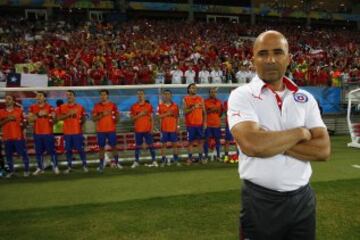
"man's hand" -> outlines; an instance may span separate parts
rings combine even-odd
[[[40,110],[38,114],[39,117],[47,116],[48,114],[49,113],[45,110]]]
[[[102,116],[105,116],[113,114],[112,113],[112,111],[108,110],[102,112]]]
[[[147,111],[141,111],[138,115],[139,117],[144,116],[147,114]]]
[[[73,109],[72,109],[65,115],[68,117],[75,117],[77,113],[77,111]]]
[[[170,110],[167,112],[167,116],[174,116],[174,114],[172,110]]]
[[[309,132],[311,131],[305,128],[301,128],[303,136],[304,136],[304,141],[308,141],[311,140],[312,136],[311,132]]]
[[[8,121],[15,121],[16,119],[17,118],[13,115],[10,115],[7,117]]]

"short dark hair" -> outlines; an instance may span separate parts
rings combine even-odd
[[[43,91],[37,91],[37,94],[41,94],[46,98],[47,98],[47,94]]]
[[[58,99],[57,101],[56,99],[56,105],[57,107],[61,106],[64,102],[62,99]]]
[[[192,83],[188,85],[187,88],[187,93],[189,93],[189,91],[190,87],[194,85],[195,86],[197,85],[194,83]]]
[[[106,95],[109,95],[109,91],[106,89],[102,89],[98,92],[101,94],[102,93],[106,93]]]
[[[172,94],[171,90],[167,89],[166,89],[162,92],[164,93],[168,93]]]
[[[71,90],[67,90],[68,93],[72,93],[75,97],[76,96],[75,91]]]
[[[210,95],[210,91],[213,89],[215,89],[217,91],[218,88],[216,87],[210,87],[208,92]]]
[[[5,96],[6,97],[12,97],[10,98],[14,101],[16,101],[16,99],[15,95],[10,94]]]

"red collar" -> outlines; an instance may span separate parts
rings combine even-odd
[[[299,89],[297,85],[289,79],[287,77],[283,77],[282,82],[283,80],[283,84],[284,84],[286,89],[290,90],[291,92],[296,93]],[[266,88],[267,88],[273,92],[275,92],[270,85],[270,84],[264,82],[264,85],[262,86],[262,90]]]

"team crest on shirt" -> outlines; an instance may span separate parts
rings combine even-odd
[[[304,103],[308,101],[308,98],[305,94],[301,93],[295,93],[294,96],[294,100],[297,102]]]

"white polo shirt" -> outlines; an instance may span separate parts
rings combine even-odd
[[[314,97],[309,93],[298,88],[292,81],[285,77],[283,79],[286,89],[281,101],[280,96],[276,97],[275,93],[267,87],[265,83],[256,75],[249,84],[243,85],[232,91],[228,101],[228,110],[227,114],[230,129],[240,122],[251,121],[258,123],[262,129],[273,131],[277,131],[286,130],[298,127],[304,127],[308,129],[319,127],[326,127],[321,117],[317,103]],[[266,188],[278,191],[290,191],[295,190],[308,183],[312,173],[310,162],[306,161],[302,161],[292,157],[280,154],[267,158],[262,158],[250,157],[246,155],[239,148],[240,153],[239,170],[240,177]]]
[[[222,83],[223,72],[221,70],[215,71],[217,70],[212,70],[210,74],[210,76],[212,79],[212,83]]]
[[[209,71],[205,70],[201,70],[199,73],[199,82],[202,84],[207,84],[209,83],[210,73]]]
[[[184,75],[186,80],[186,84],[190,84],[195,82],[196,72],[193,70],[187,70]]]
[[[181,70],[177,69],[178,70],[173,70],[169,73],[172,75],[172,84],[182,84],[182,82],[183,72]]]

